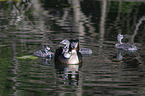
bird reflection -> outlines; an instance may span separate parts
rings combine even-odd
[[[67,84],[67,82],[67,80],[69,85],[78,85],[79,75],[79,68],[83,65],[81,63],[79,64],[66,64],[58,62],[55,62],[55,67],[57,70],[57,72],[60,76],[62,78],[65,80],[66,80],[66,82],[63,83],[66,84]]]
[[[123,61],[123,63],[125,67],[126,70],[132,70],[130,69],[135,68],[137,70],[142,70],[140,66],[142,64],[141,60],[139,60],[138,56],[139,58],[139,56],[137,52],[135,51],[129,51],[117,50],[117,58],[118,60]]]
[[[122,60],[122,58],[123,58],[121,54],[121,50],[117,50],[117,58],[118,60]]]
[[[118,60],[122,60],[123,58],[122,53],[130,56],[135,56],[137,52],[135,51],[126,51],[118,49],[116,49],[117,51],[117,58]]]

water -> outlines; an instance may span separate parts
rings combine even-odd
[[[66,1],[52,0],[33,0],[29,1],[25,0],[21,1],[12,1],[0,1],[0,63],[0,96],[23,96],[27,95],[32,96],[46,96],[50,95],[59,96],[144,96],[145,92],[144,73],[145,75],[145,53],[144,49],[145,39],[144,30],[145,10],[144,0],[138,0],[138,2],[134,2],[118,1],[109,1],[101,0],[103,1],[91,0],[70,0]],[[92,55],[88,55],[83,57],[83,63],[79,65],[62,65],[55,63],[53,59],[51,60],[46,58],[30,59],[17,59],[17,57],[32,55],[35,51],[39,50],[44,49],[47,44],[53,52],[60,46],[59,42],[66,38],[69,39],[76,38],[80,40],[80,48],[88,48],[92,49],[93,53]],[[125,34],[125,38],[122,42],[128,42],[132,43],[138,47],[138,52],[127,52],[119,51],[115,49],[115,45],[117,42],[117,34],[120,33]]]

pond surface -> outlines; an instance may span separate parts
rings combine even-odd
[[[103,0],[55,0],[0,0],[0,95],[3,96],[54,96],[123,96],[144,96],[145,92],[145,45],[145,4],[144,0],[135,0],[139,2],[136,2],[134,0],[130,0],[130,2],[125,2],[128,0],[118,0],[114,1],[108,0],[109,1]],[[64,39],[79,39],[81,49],[82,48],[88,48],[92,49],[93,53],[92,55],[85,55],[83,58],[83,63],[80,65],[63,65],[55,64],[53,59],[48,58],[28,59],[17,59],[17,57],[32,55],[35,51],[39,50],[44,49],[46,45],[50,47],[53,52],[61,45],[58,43]],[[117,35],[120,33],[125,35],[123,41],[131,43],[137,46],[138,51],[134,52],[128,52],[120,51],[115,49],[115,45],[117,42]]]

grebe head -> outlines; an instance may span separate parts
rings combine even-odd
[[[70,43],[69,40],[65,39],[59,43],[64,44],[65,44],[65,45]]]
[[[51,49],[47,46],[46,45],[45,52],[47,52]]]
[[[123,35],[119,34],[118,34],[117,38],[118,40],[123,39]]]
[[[123,35],[119,34],[118,33],[117,39],[120,44],[122,44],[121,40],[123,39]]]
[[[77,39],[75,40],[71,39],[70,41],[70,45],[69,50],[74,50],[79,51],[79,40]]]
[[[65,39],[59,43],[63,44],[67,45],[63,48],[69,48],[70,42],[69,40]]]

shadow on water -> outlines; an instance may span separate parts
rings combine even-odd
[[[144,26],[145,22],[145,7],[144,0],[72,0],[4,0],[0,0],[0,70],[0,95],[5,96],[11,95],[14,96],[22,96],[27,94],[33,96],[40,95],[46,96],[50,95],[63,96],[67,95],[78,96],[90,96],[94,95],[103,96],[123,96],[136,95],[143,96],[145,92],[144,80],[145,80],[144,74],[145,72],[145,45],[145,36],[144,32],[145,28]],[[27,55],[32,55],[35,51],[43,49],[47,44],[52,50],[54,53],[56,48],[60,47],[59,42],[65,39],[79,39],[81,48],[88,48],[92,50],[94,54],[83,57],[83,65],[69,65],[63,64],[56,62],[52,59],[40,58],[35,60],[31,59],[20,60],[16,58]],[[137,46],[138,50],[135,52],[127,52],[114,49],[117,42],[117,37],[118,33],[124,34],[123,42],[128,42],[133,44]]]

